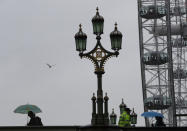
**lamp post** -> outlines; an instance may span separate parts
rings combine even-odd
[[[97,93],[97,97],[93,96],[92,98],[93,104],[92,121],[92,125],[107,125],[109,124],[108,107],[108,98],[106,94],[105,99],[103,98],[102,83],[102,76],[105,72],[104,69],[104,65],[107,60],[111,57],[116,56],[116,58],[119,54],[119,52],[118,52],[121,48],[122,39],[122,35],[121,32],[118,31],[117,27],[117,23],[115,23],[115,27],[113,32],[110,33],[111,47],[112,50],[114,50],[114,52],[111,52],[105,49],[102,45],[100,41],[101,40],[101,36],[103,33],[104,23],[104,19],[99,13],[98,9],[97,7],[96,15],[92,18],[93,32],[96,36],[96,39],[97,41],[95,46],[90,52],[84,53],[85,49],[86,51],[87,36],[84,32],[83,34],[81,23],[79,26],[79,32],[75,34],[76,50],[79,51],[79,56],[82,58],[86,58],[90,60],[91,60],[94,65],[95,69],[95,73],[97,76],[98,86]],[[103,113],[103,102],[105,105],[105,113]],[[95,108],[97,103],[97,111]]]

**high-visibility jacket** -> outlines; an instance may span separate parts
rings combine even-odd
[[[130,127],[130,123],[131,125],[130,120],[130,115],[126,113],[128,112],[124,111],[120,116],[118,124],[118,126],[123,127]]]

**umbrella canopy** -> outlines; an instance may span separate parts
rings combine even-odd
[[[159,117],[163,118],[164,117],[163,114],[156,112],[145,112],[141,114],[141,116],[146,117]]]
[[[17,107],[14,111],[16,113],[24,114],[28,114],[29,111],[32,111],[34,113],[38,113],[42,112],[40,108],[35,105],[25,104],[27,105],[21,105]]]

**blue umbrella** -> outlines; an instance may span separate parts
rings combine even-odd
[[[25,104],[27,105],[21,105],[17,107],[14,111],[15,113],[28,114],[29,111],[32,111],[34,113],[38,113],[42,112],[40,108],[35,105]]]
[[[163,114],[156,112],[145,112],[141,114],[141,116],[146,117],[159,117],[163,118],[164,117]]]

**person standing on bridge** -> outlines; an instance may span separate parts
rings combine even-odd
[[[123,112],[120,116],[118,124],[119,127],[131,127],[130,115],[130,111],[132,111],[128,108],[122,108],[124,109]]]
[[[41,123],[41,118],[37,116],[34,115],[36,114],[31,111],[30,112],[29,110],[28,115],[30,118],[30,120],[28,124],[26,125],[29,126],[43,126],[42,121]]]
[[[161,117],[155,117],[156,120],[155,127],[165,127],[166,126],[163,121],[163,118]]]

